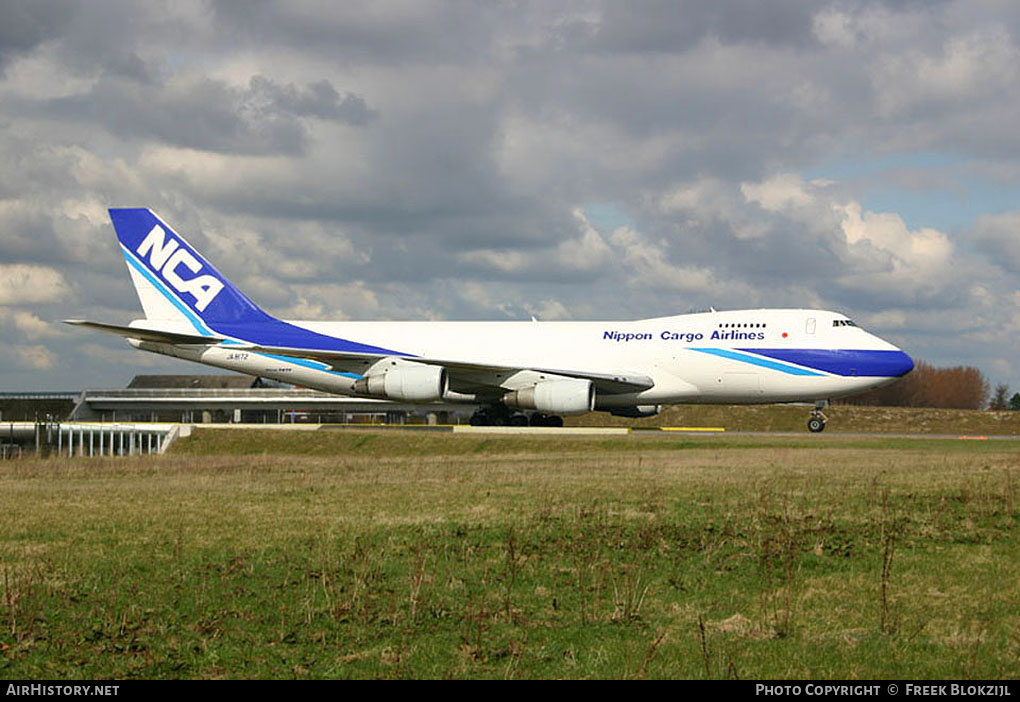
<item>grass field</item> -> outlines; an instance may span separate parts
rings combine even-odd
[[[976,441],[805,437],[502,438],[414,432],[260,432],[200,430],[161,458],[13,460],[0,464],[0,678],[314,677],[1015,678],[1020,670],[1020,599],[1019,444],[1005,440]]]
[[[834,405],[823,410],[830,420],[825,433],[868,433],[1020,435],[1020,412],[923,408]],[[568,424],[646,427],[671,426],[695,426],[724,427],[730,431],[804,432],[810,412],[810,405],[677,405],[665,407],[659,415],[640,419],[616,418],[601,412],[568,418]]]

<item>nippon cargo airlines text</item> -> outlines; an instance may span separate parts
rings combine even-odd
[[[603,332],[602,340],[608,340],[616,342],[649,341],[656,339],[667,341],[680,341],[687,342],[700,341],[706,339],[706,335],[701,332],[689,332],[664,330],[660,333],[644,332],[624,332],[613,330],[608,330]],[[714,330],[707,338],[711,340],[765,340],[765,332],[745,332],[728,330],[724,331]]]

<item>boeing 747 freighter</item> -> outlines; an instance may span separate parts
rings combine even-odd
[[[815,402],[808,424],[810,431],[823,431],[826,422],[820,408],[831,399],[852,395],[889,383],[913,369],[913,360],[897,347],[862,329],[841,313],[807,309],[756,309],[689,314],[621,322],[419,322],[285,321],[270,315],[249,299],[178,234],[148,208],[110,209],[110,215],[145,316],[125,326],[79,320],[67,322],[123,336],[134,348],[338,394],[414,403],[463,403],[477,406],[472,424],[562,425],[562,416],[597,410],[628,417],[651,416],[665,404]]]

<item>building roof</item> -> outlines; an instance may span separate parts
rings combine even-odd
[[[262,387],[260,379],[245,375],[233,374],[199,374],[195,375],[136,375],[128,385],[128,389],[248,389]]]

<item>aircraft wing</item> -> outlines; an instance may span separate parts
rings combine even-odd
[[[599,391],[609,394],[637,392],[653,387],[654,383],[649,376],[625,370],[609,373],[578,368],[551,368],[540,366],[518,366],[470,362],[461,360],[417,357],[406,357],[407,361],[445,367],[452,382],[465,390],[497,388],[505,378],[521,372],[531,372],[561,377],[591,380]],[[229,348],[323,362],[336,371],[361,373],[383,358],[390,357],[386,354],[282,347],[236,342]],[[63,320],[68,324],[89,328],[123,337],[158,343],[181,345],[215,345],[227,340],[226,337],[209,336],[110,324],[83,320]]]
[[[581,369],[561,369],[541,367],[518,367],[475,364],[457,361],[421,359],[421,362],[444,366],[455,379],[459,372],[486,372],[491,373],[527,371],[564,377],[591,380],[599,391],[610,394],[644,391],[653,387],[654,383],[650,377],[633,372],[623,371],[611,373],[597,372]]]
[[[498,387],[500,380],[516,373],[528,371],[562,377],[592,380],[598,390],[608,394],[638,392],[654,387],[651,377],[631,371],[606,372],[581,369],[550,368],[542,366],[522,366],[471,362],[462,360],[421,357],[413,356],[405,359],[418,363],[445,367],[454,383],[470,386]],[[261,346],[244,346],[253,351],[314,360],[329,364],[335,370],[346,372],[360,372],[387,355],[371,354]]]

